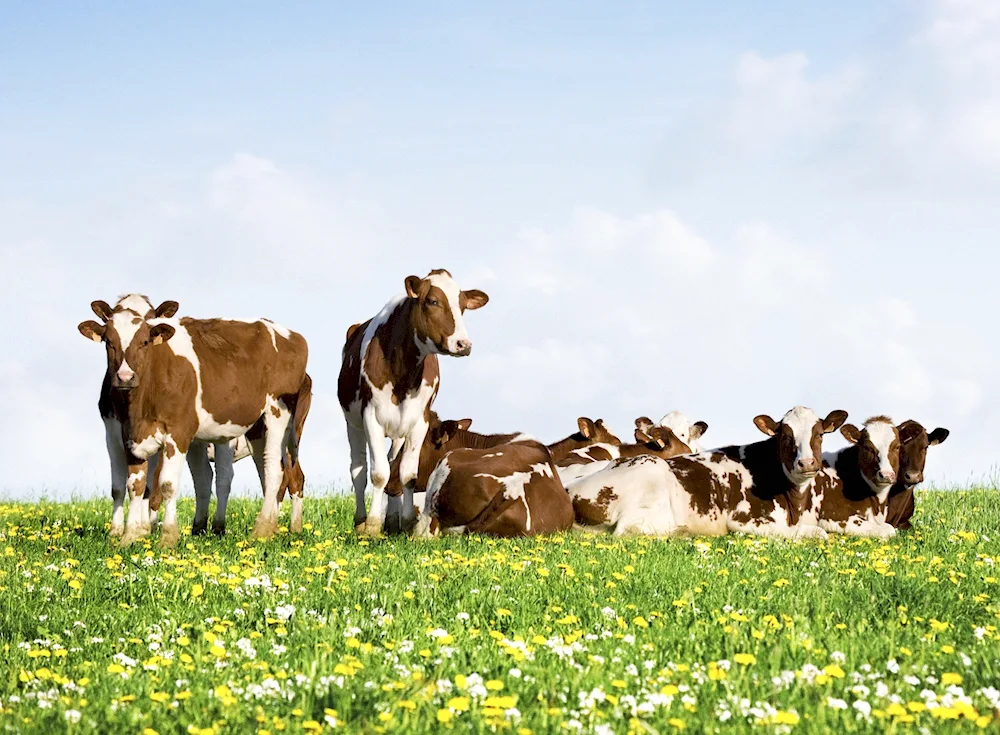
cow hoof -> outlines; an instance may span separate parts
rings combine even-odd
[[[207,530],[207,522],[202,523],[196,523],[192,525],[191,536],[198,536],[206,534]]]
[[[125,548],[140,540],[144,535],[139,528],[126,528],[120,539],[119,544],[119,548]]]
[[[221,523],[213,522],[212,531],[214,535],[220,537],[225,535],[226,530],[225,523]]]
[[[251,535],[251,539],[270,539],[277,531],[277,519],[264,516],[258,516],[255,526]]]
[[[124,525],[112,525],[110,532],[110,537],[121,537],[124,533]]]
[[[290,524],[290,531],[293,533],[300,533],[303,528],[303,523],[301,518],[293,518]]]
[[[369,516],[364,523],[356,527],[356,531],[361,535],[371,537],[377,537],[382,535],[383,529],[383,519],[373,517]]]
[[[177,546],[180,536],[178,528],[175,526],[163,526],[159,544],[161,548],[173,548]]]

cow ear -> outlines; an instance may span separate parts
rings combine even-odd
[[[178,302],[168,300],[160,304],[154,311],[154,318],[169,318],[174,316],[177,312],[179,308]]]
[[[851,424],[845,424],[840,428],[840,432],[847,441],[852,444],[856,444],[860,441],[861,433],[858,428]]]
[[[908,420],[898,425],[897,430],[900,436],[900,442],[905,443],[909,442],[917,438],[924,429],[920,424],[912,420]]]
[[[82,322],[78,325],[78,329],[82,335],[96,342],[102,342],[105,333],[106,327],[92,320]]]
[[[460,420],[456,422],[457,429],[466,431],[470,428],[472,423],[472,419],[468,418]]]
[[[150,329],[150,341],[155,345],[161,344],[169,340],[175,333],[175,328],[168,324],[158,324]]]
[[[641,430],[646,431],[654,425],[650,418],[643,416],[635,419],[635,428]]]
[[[577,423],[579,431],[585,438],[590,439],[594,437],[597,432],[597,428],[592,420],[586,417],[579,417]]]
[[[654,439],[641,429],[635,429],[634,436],[636,443],[641,444],[647,445],[654,444]]]
[[[93,311],[102,321],[106,323],[112,319],[113,312],[110,306],[104,300],[96,300],[91,303],[91,307]]]
[[[934,445],[941,444],[946,440],[950,433],[950,431],[944,428],[939,428],[934,429],[929,435],[929,444]]]
[[[690,439],[697,439],[703,436],[707,432],[708,424],[702,420],[692,425],[690,431]]]
[[[413,298],[418,298],[422,280],[420,277],[412,275],[406,278],[404,282],[405,289],[408,297]]]
[[[648,432],[653,439],[660,448],[664,449],[672,445],[682,445],[682,443],[670,428],[659,426],[653,426]]]
[[[478,309],[487,304],[489,300],[488,296],[484,291],[474,289],[472,290],[467,290],[462,292],[465,302],[465,309],[470,310]]]
[[[753,420],[753,422],[758,429],[766,435],[773,436],[777,433],[778,425],[770,416],[764,415],[758,415]]]
[[[848,415],[846,411],[840,410],[836,410],[829,413],[822,423],[822,433],[830,433],[841,427],[846,420]]]

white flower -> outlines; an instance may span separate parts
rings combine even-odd
[[[460,612],[456,614],[456,619],[460,621],[466,621],[470,619],[470,615],[466,612]]]
[[[521,678],[522,674],[521,670],[518,668],[513,668],[509,670],[509,675],[513,678],[517,678],[517,679]]]
[[[903,678],[904,682],[914,687],[918,686],[922,682],[919,678],[913,675],[908,675]]]
[[[846,656],[843,652],[835,651],[830,654],[830,659],[836,663],[842,663],[846,661]]]
[[[842,699],[838,699],[833,697],[828,697],[827,702],[827,706],[831,708],[831,709],[844,710],[848,709],[848,705],[846,701]]]
[[[866,701],[862,700],[858,700],[853,703],[853,708],[858,712],[860,717],[867,719],[870,717],[872,706]]]
[[[296,610],[295,606],[291,604],[286,604],[288,605],[278,606],[274,611],[276,616],[283,621],[287,621],[292,617]]]
[[[287,649],[284,645],[276,644],[272,646],[272,654],[276,656],[280,656],[286,653]]]
[[[67,710],[64,714],[67,721],[71,723],[75,724],[79,722],[82,716],[81,712],[77,710]]]
[[[886,668],[889,672],[895,674],[899,672],[900,668],[898,662],[894,659],[890,659],[887,663]]]

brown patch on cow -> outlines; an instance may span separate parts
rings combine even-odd
[[[270,409],[271,414],[276,418],[281,416],[281,412],[279,408],[275,405],[272,405]]]
[[[837,454],[834,466],[839,480],[834,480],[829,474],[823,473],[817,477],[817,487],[823,498],[819,514],[822,519],[838,523],[845,523],[853,517],[876,517],[885,509],[863,475],[871,470],[864,469],[871,463],[865,454],[863,441],[848,447]],[[866,436],[866,432],[862,432],[862,437]]]
[[[584,453],[593,461],[601,461],[614,459],[613,458],[612,454],[605,448],[601,446],[591,446]]]
[[[677,438],[671,429],[653,424],[648,430],[636,429],[635,434],[636,444],[621,445],[620,452],[621,457],[637,456],[647,454],[665,459],[691,453],[690,447]]]
[[[740,523],[761,522],[778,506],[785,511],[789,525],[794,525],[805,511],[811,507],[811,494],[807,492],[798,492],[783,470],[779,452],[779,436],[743,446],[737,445],[721,448],[718,452],[743,465],[751,475],[752,483],[749,488],[742,488],[743,494],[739,497],[730,495],[728,507],[734,509],[739,502],[745,499],[750,505],[749,513],[736,515],[732,518]]]
[[[169,459],[173,457],[176,452],[176,450],[172,442],[168,442],[164,444],[163,451],[164,456]]]
[[[615,491],[613,487],[605,486],[599,490],[596,498],[592,500],[580,497],[574,497],[572,501],[575,515],[578,522],[585,525],[601,525],[609,522],[608,509],[611,501],[615,499]]]
[[[620,439],[607,429],[602,419],[598,419],[596,422],[586,417],[579,417],[578,422],[578,432],[547,446],[555,463],[559,466],[563,467],[590,461],[574,454],[574,450],[600,443],[604,443],[616,446],[622,445]]]

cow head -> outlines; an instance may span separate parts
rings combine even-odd
[[[795,485],[800,485],[816,475],[822,469],[822,435],[836,431],[847,419],[847,412],[840,410],[833,411],[821,421],[811,409],[801,406],[797,406],[786,413],[780,422],[775,422],[770,416],[760,415],[754,418],[754,423],[761,432],[777,438],[778,457],[787,478]]]
[[[670,428],[654,425],[645,429],[637,428],[634,434],[636,443],[643,446],[649,453],[664,459],[691,453],[690,447],[678,438]]]
[[[692,424],[682,412],[675,410],[665,415],[659,422],[659,426],[671,429],[676,437],[690,448],[690,452],[698,452],[701,448],[697,440],[701,438],[708,429],[707,423],[699,421]]]
[[[480,308],[488,302],[487,294],[478,290],[462,291],[448,271],[439,269],[430,272],[428,276],[422,279],[416,276],[410,276],[405,279],[406,294],[413,303],[413,323],[415,340],[419,348],[428,354],[439,354],[465,357],[471,353],[472,344],[467,332],[463,316],[465,311]]]
[[[899,473],[898,478],[903,485],[909,488],[923,482],[927,448],[944,442],[950,434],[949,430],[939,427],[928,433],[922,425],[912,420],[907,420],[897,426],[901,443]]]
[[[864,479],[876,494],[884,495],[896,481],[900,466],[900,432],[886,416],[877,416],[867,420],[861,430],[851,424],[846,424],[841,427],[841,433],[846,440],[858,447],[858,467]]]
[[[174,334],[174,327],[164,324],[150,326],[148,319],[173,316],[179,307],[176,301],[166,301],[156,308],[140,313],[133,308],[144,308],[139,299],[145,300],[145,305],[150,304],[145,298],[131,295],[119,300],[114,309],[102,300],[92,302],[91,307],[102,323],[89,320],[78,325],[79,332],[84,336],[97,342],[104,342],[107,352],[108,372],[112,377],[112,387],[119,389],[135,388],[145,363],[148,346],[166,341]]]

